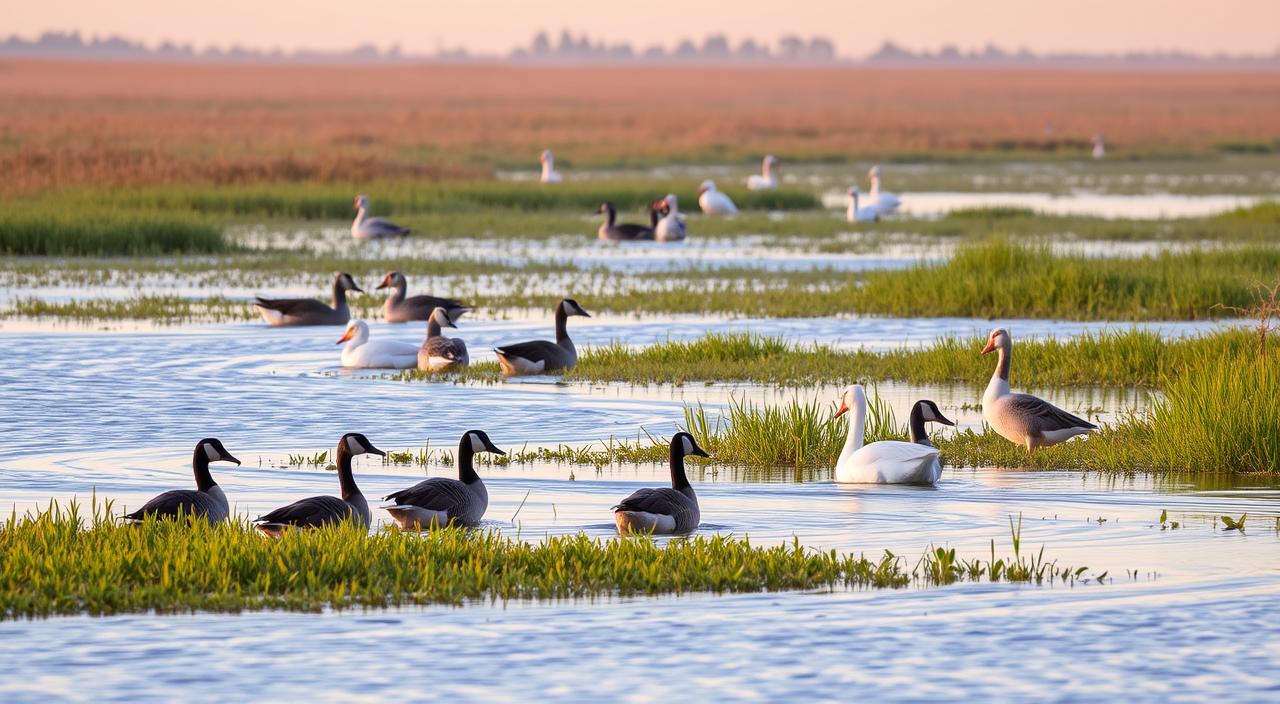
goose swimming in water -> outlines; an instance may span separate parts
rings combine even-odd
[[[869,196],[869,205],[875,207],[881,217],[893,214],[899,209],[901,202],[897,195],[880,190],[880,167],[876,165],[870,168],[868,175],[871,185]]]
[[[856,185],[848,189],[848,205],[846,213],[846,218],[849,223],[876,221],[880,220],[880,213],[874,205],[860,205],[860,191]]]
[[[311,528],[340,523],[349,520],[366,529],[371,521],[371,513],[366,499],[354,481],[352,466],[353,457],[362,454],[376,454],[384,457],[386,453],[374,447],[364,435],[359,433],[347,433],[340,439],[336,451],[341,498],[330,496],[318,496],[306,498],[272,511],[256,519],[257,529],[270,537],[280,537],[288,528]]]
[[[686,476],[684,458],[690,455],[710,458],[709,454],[698,446],[692,436],[686,432],[679,432],[671,440],[669,450],[669,461],[671,488],[646,488],[638,490],[613,507],[616,527],[620,534],[678,534],[691,532],[700,524],[700,511],[696,495]]]
[[[727,215],[734,215],[738,213],[738,209],[730,197],[726,194],[717,190],[715,182],[711,180],[704,180],[699,188],[699,204],[704,214]]]
[[[392,223],[384,218],[367,217],[368,207],[368,197],[364,195],[357,195],[352,206],[358,212],[351,226],[351,232],[354,239],[361,240],[374,240],[401,237],[411,234],[411,230]]]
[[[457,456],[458,468],[458,479],[432,478],[384,497],[393,504],[383,506],[402,529],[421,530],[452,525],[471,527],[478,525],[486,512],[489,498],[484,483],[474,469],[473,454],[486,452],[501,455],[507,454],[492,444],[486,433],[477,429],[465,432],[459,443]]]
[[[337,273],[334,278],[332,298],[333,302],[332,307],[314,299],[271,299],[257,296],[255,304],[264,320],[271,326],[335,325],[346,325],[350,319],[350,311],[346,296],[347,291],[363,292],[348,273]]]
[[[772,170],[777,166],[777,159],[771,154],[764,157],[762,163],[762,174],[752,174],[747,181],[747,185],[750,190],[769,190],[777,187],[777,179]]]
[[[1002,437],[1033,452],[1038,448],[1057,444],[1075,436],[1092,432],[1097,426],[1032,395],[1011,392],[1009,381],[1012,342],[1010,333],[1004,328],[996,328],[991,333],[982,353],[998,352],[997,366],[983,396],[982,409],[984,420]]]
[[[658,222],[655,228],[655,240],[661,242],[669,242],[682,241],[687,238],[687,226],[678,209],[678,200],[676,195],[668,194],[660,203],[667,212]]]
[[[199,517],[211,523],[221,522],[229,516],[229,502],[223,491],[213,479],[209,470],[209,462],[225,461],[240,465],[240,461],[231,455],[217,438],[206,438],[196,444],[193,454],[192,467],[197,490],[174,490],[165,492],[153,498],[136,511],[122,516],[127,521],[140,522],[149,517],[171,519],[181,516],[191,518]]]
[[[378,290],[390,288],[391,292],[382,307],[384,322],[397,323],[428,320],[435,309],[441,307],[445,309],[451,320],[456,320],[472,309],[468,306],[452,299],[427,295],[417,295],[406,298],[407,286],[407,278],[398,271],[387,272],[382,281],[376,288]]]
[[[504,376],[537,374],[570,369],[575,366],[577,359],[577,351],[567,333],[567,318],[571,316],[592,317],[574,299],[565,298],[557,306],[555,312],[556,341],[537,340],[512,344],[494,348]]]
[[[864,445],[867,404],[865,391],[861,385],[854,385],[845,390],[835,418],[850,412],[846,442],[837,462],[835,476],[836,482],[935,485],[942,472],[939,450],[933,446],[925,429],[925,422],[934,422],[954,426],[953,422],[944,417],[933,401],[920,400],[913,406],[910,418],[910,442],[894,441],[879,441]]]
[[[540,155],[541,169],[540,182],[547,184],[554,184],[562,182],[561,175],[554,167],[554,159],[551,149],[545,149]]]
[[[616,224],[616,207],[611,201],[605,201],[597,208],[597,213],[606,215],[605,219],[598,229],[598,236],[600,240],[617,241],[654,240],[654,226],[626,223]],[[650,213],[652,222],[654,212],[651,206]]]
[[[420,370],[437,372],[459,367],[469,366],[469,357],[464,340],[446,337],[441,332],[442,328],[457,328],[443,308],[436,308],[428,322],[426,337],[417,354],[417,367]]]
[[[368,325],[363,320],[353,320],[348,325],[346,332],[335,344],[344,344],[340,357],[343,367],[352,368],[407,369],[417,368],[419,346],[403,342],[388,340],[370,341]]]

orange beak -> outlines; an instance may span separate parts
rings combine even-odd
[[[390,282],[391,278],[389,273],[384,278],[380,284],[375,289],[382,289],[390,286]]]
[[[984,348],[982,349],[981,354],[984,355],[993,351],[996,349],[995,338],[990,338]]]
[[[832,419],[838,418],[845,414],[849,409],[846,402],[842,399],[841,405]]]
[[[349,328],[339,340],[334,344],[342,344],[351,339],[354,332],[354,328]]]

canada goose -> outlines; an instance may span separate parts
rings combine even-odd
[[[445,337],[441,332],[442,328],[457,328],[443,308],[437,307],[428,320],[426,338],[417,353],[417,369],[427,371],[442,371],[451,368],[468,366],[469,360],[465,342],[458,338]]]
[[[697,528],[700,522],[700,513],[697,498],[685,474],[684,457],[690,455],[705,457],[711,456],[700,448],[688,432],[679,432],[671,440],[668,455],[672,488],[646,488],[638,490],[612,508],[619,534],[658,534],[687,533]]]
[[[668,242],[681,241],[687,239],[687,226],[678,209],[678,200],[676,195],[668,194],[661,202],[666,211],[665,215],[659,220],[655,228],[655,240],[661,242]]]
[[[897,195],[880,190],[880,167],[876,165],[869,170],[868,175],[871,185],[869,196],[869,205],[875,208],[881,217],[893,214],[900,207],[901,202]]]
[[[255,303],[264,320],[271,326],[344,325],[350,320],[350,311],[346,297],[346,291],[364,292],[356,284],[350,274],[338,273],[334,275],[332,299],[333,303],[332,308],[317,300],[309,298],[299,299],[271,299],[258,296]]]
[[[985,421],[1003,437],[1014,443],[1025,447],[1029,452],[1062,442],[1074,436],[1091,432],[1098,427],[1033,395],[1011,393],[1009,382],[1012,343],[1010,333],[1004,328],[996,328],[991,333],[982,354],[998,351],[998,359],[996,368],[983,396],[983,416]]]
[[[407,236],[411,234],[411,230],[392,223],[383,218],[375,218],[367,217],[368,205],[368,197],[364,195],[356,195],[352,208],[358,212],[351,226],[351,232],[354,239],[361,240],[373,240]]]
[[[383,305],[383,314],[385,322],[396,323],[428,320],[435,308],[441,307],[445,309],[452,320],[456,320],[471,309],[470,307],[452,299],[427,295],[417,295],[406,298],[407,280],[402,273],[393,271],[387,273],[376,289],[380,290],[386,288],[392,289],[391,293]]]
[[[605,200],[597,209],[597,213],[606,215],[605,220],[598,229],[598,238],[602,240],[617,241],[654,240],[654,227],[628,223],[616,224],[616,209],[613,203]]]
[[[351,520],[361,527],[368,527],[371,521],[371,514],[367,501],[354,481],[351,463],[354,456],[362,454],[376,454],[384,457],[386,453],[374,447],[364,435],[359,433],[347,433],[340,439],[336,451],[341,498],[330,496],[318,496],[306,498],[277,509],[256,519],[257,529],[271,537],[279,537],[289,528],[319,527]]]
[[[492,444],[486,433],[479,430],[470,430],[463,435],[457,448],[458,480],[439,477],[425,480],[411,487],[386,496],[385,500],[394,503],[383,506],[402,529],[421,530],[450,525],[469,527],[478,525],[488,507],[488,494],[483,482],[473,468],[474,453],[486,452],[502,455],[507,454]]]
[[[122,516],[126,521],[139,522],[150,516],[165,519],[170,519],[179,517],[202,518],[211,523],[219,523],[229,516],[229,502],[223,491],[213,479],[209,470],[209,463],[215,461],[228,461],[240,466],[240,461],[231,455],[217,438],[206,438],[197,443],[193,453],[192,466],[197,490],[171,490],[154,497],[136,511]]]
[[[733,215],[738,213],[738,209],[730,197],[726,194],[717,190],[715,182],[711,180],[704,180],[699,188],[699,204],[704,214],[727,215]]]
[[[863,445],[867,407],[865,391],[861,385],[852,385],[841,396],[841,405],[836,414],[837,418],[852,410],[848,423],[849,429],[844,447],[836,465],[836,482],[935,485],[942,471],[938,450],[933,447],[924,428],[924,422],[935,422],[950,425],[955,424],[944,417],[932,401],[922,400],[914,404],[911,414],[911,442],[893,441],[880,441]]]
[[[554,158],[551,149],[546,149],[541,152],[540,157],[541,169],[540,182],[547,184],[554,184],[562,182],[561,175],[554,167]]]
[[[368,326],[363,320],[352,320],[348,325],[346,332],[336,343],[344,345],[340,357],[342,366],[348,368],[411,369],[417,366],[419,347],[413,344],[390,340],[370,340]]]
[[[750,190],[769,190],[777,187],[777,179],[772,170],[777,166],[777,159],[771,154],[765,156],[762,161],[762,174],[752,174],[747,181],[747,185]]]
[[[573,368],[577,360],[577,352],[567,333],[566,322],[569,316],[592,317],[574,299],[565,298],[557,305],[555,313],[556,341],[537,340],[512,344],[500,347],[494,349],[503,372],[507,376],[545,373]]]

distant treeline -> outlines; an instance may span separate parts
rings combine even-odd
[[[699,43],[691,39],[680,40],[673,48],[656,45],[638,48],[627,42],[610,43],[564,30],[554,42],[546,32],[538,32],[527,47],[518,47],[504,56],[472,53],[465,49],[441,49],[429,54],[403,52],[397,44],[384,49],[365,43],[346,51],[257,49],[238,46],[198,48],[169,41],[153,46],[118,36],[85,38],[77,32],[47,32],[32,40],[14,35],[0,42],[0,57],[35,57],[132,60],[334,63],[465,62],[492,62],[586,64],[632,63],[664,64],[747,64],[918,66],[1137,68],[1223,68],[1280,69],[1280,49],[1269,55],[1201,55],[1182,52],[1136,52],[1113,54],[1059,53],[1038,54],[1026,49],[1011,51],[992,45],[969,52],[949,44],[936,51],[914,52],[888,41],[864,58],[840,57],[830,38],[784,35],[772,46],[747,37],[734,45],[724,34],[709,35]]]

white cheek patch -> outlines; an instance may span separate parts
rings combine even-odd
[[[476,453],[486,452],[487,448],[482,439],[478,434],[473,433],[469,434],[472,451]]]
[[[206,456],[211,461],[215,461],[221,458],[220,453],[209,443],[204,443],[203,446]]]
[[[367,450],[357,438],[350,437],[346,439],[348,448],[353,454],[364,454]]]
[[[686,455],[694,453],[694,447],[692,442],[688,436],[682,437],[683,447],[683,451]]]

